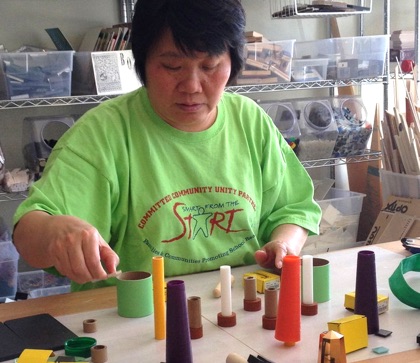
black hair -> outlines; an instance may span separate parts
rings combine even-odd
[[[195,52],[206,52],[211,55],[219,55],[228,50],[231,58],[231,72],[228,83],[235,79],[243,64],[243,51],[245,40],[245,12],[239,0],[138,0],[136,4],[132,24],[132,48],[136,71],[143,85],[148,86],[145,71],[145,64],[148,53],[166,29],[171,31],[176,45],[184,54],[191,55]]]

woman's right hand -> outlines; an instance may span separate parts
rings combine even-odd
[[[115,273],[119,262],[119,257],[111,248],[101,236],[95,227],[77,217],[62,215],[55,216],[39,211],[30,212],[21,218],[14,231],[14,240],[17,248],[22,257],[30,264],[38,268],[55,267],[59,273],[80,284],[96,280],[106,279],[108,274]]]

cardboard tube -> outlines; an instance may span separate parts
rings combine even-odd
[[[276,322],[277,318],[278,298],[279,293],[277,288],[266,288],[264,294],[264,301],[265,313],[262,318],[262,327],[267,330],[275,330]]]
[[[187,301],[188,309],[189,325],[190,331],[190,335],[191,339],[200,339],[203,335],[203,331],[201,311],[201,298],[197,296],[190,296]]]
[[[96,345],[91,348],[91,359],[92,363],[103,363],[107,362],[108,358],[107,351],[107,347],[104,345]]]
[[[97,327],[96,320],[94,319],[87,319],[83,321],[83,332],[88,333],[92,333],[97,331]]]
[[[261,300],[257,295],[257,281],[255,277],[256,276],[248,276],[244,278],[244,300],[243,302],[245,311],[257,311],[261,310]]]

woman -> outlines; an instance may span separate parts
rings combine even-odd
[[[312,181],[269,117],[249,98],[224,92],[225,87],[233,80],[241,68],[244,42],[245,14],[239,0],[138,0],[132,24],[132,46],[136,69],[144,87],[104,103],[89,111],[59,140],[50,157],[42,177],[31,189],[30,195],[20,206],[15,215],[14,241],[22,257],[37,268],[52,268],[71,279],[73,291],[116,283],[106,276],[120,270],[151,270],[151,260],[154,255],[164,256],[166,277],[216,269],[225,263],[232,266],[257,263],[266,268],[280,267],[285,254],[299,254],[308,234],[318,232],[320,209],[313,199]]]

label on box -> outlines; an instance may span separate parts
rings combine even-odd
[[[367,245],[398,240],[407,236],[420,236],[420,220],[418,217],[420,214],[420,199],[408,198],[394,196],[390,196],[385,203],[376,220],[369,234],[366,244]]]

